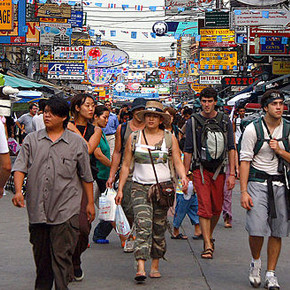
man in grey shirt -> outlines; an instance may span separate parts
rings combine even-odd
[[[37,105],[32,103],[32,104],[29,105],[29,112],[25,114],[24,114],[16,121],[16,125],[18,126],[21,131],[21,134],[28,134],[34,131],[32,125],[32,120],[33,118],[36,114],[38,110],[38,109]]]
[[[34,289],[51,289],[55,280],[55,289],[67,289],[72,268],[72,258],[79,234],[79,218],[82,190],[87,194],[88,204],[86,210],[88,219],[91,223],[95,217],[93,194],[93,179],[91,173],[88,151],[87,145],[81,137],[65,128],[69,119],[69,107],[66,101],[60,98],[53,97],[47,102],[44,113],[44,120],[46,128],[32,133],[25,138],[21,149],[13,167],[16,194],[12,200],[14,205],[18,207],[24,207],[24,198],[22,192],[22,186],[25,175],[27,175],[26,201],[29,220],[30,241],[32,244],[37,276]]]

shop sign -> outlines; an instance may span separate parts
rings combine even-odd
[[[48,23],[46,22],[53,23],[67,23],[68,21],[68,19],[62,18],[64,19],[57,18],[59,19],[55,18],[46,18],[43,17],[39,18],[40,23],[41,22],[43,22]]]
[[[217,11],[206,11],[205,14],[205,27],[228,27],[229,25],[229,12]]]
[[[72,37],[71,40],[71,45],[79,46],[83,45],[84,46],[90,46],[91,44],[91,40],[89,39],[85,39],[76,37]]]
[[[280,3],[285,2],[285,0],[266,0],[260,1],[262,0],[237,0],[237,1],[242,3],[245,4],[255,6],[269,6],[276,5]]]
[[[71,25],[71,27],[80,27],[80,29],[83,25],[83,11],[76,10],[72,10],[71,13],[71,18],[68,19],[68,23],[72,24]]]
[[[247,77],[224,77],[221,82],[223,85],[224,86],[248,86],[254,83],[259,78]]]
[[[84,64],[82,63],[60,63],[54,62],[48,64],[48,79],[53,79],[74,80],[80,80],[84,79],[84,74],[85,76],[84,69]]]
[[[235,42],[238,44],[247,44],[247,38],[248,40],[247,33],[237,33],[236,31],[235,36]]]
[[[290,60],[273,60],[272,65],[272,73],[275,75],[285,75],[290,74]]]
[[[62,5],[54,4],[38,4],[37,17],[54,18],[70,18],[71,16],[71,6],[67,4],[60,4]]]
[[[196,21],[192,22],[166,22],[168,29],[167,35],[171,35],[192,36],[198,35],[198,22]]]
[[[40,45],[66,46],[70,46],[70,41],[71,33],[68,31],[71,29],[71,25],[67,23],[66,24],[60,23],[40,23],[40,30],[41,28],[40,37]]]
[[[62,60],[67,59],[78,60],[82,60],[83,58],[83,54],[84,50],[83,46],[55,46],[53,49],[54,60]]]
[[[233,30],[227,29],[215,29],[201,28],[200,31],[201,39],[199,43],[200,47],[234,47],[236,46],[235,39],[235,33]]]
[[[9,31],[13,30],[13,7],[12,0],[1,0],[0,3],[0,30],[3,31]]]
[[[117,48],[108,47],[104,46],[87,46],[89,47],[85,47],[85,58],[87,62],[88,68],[94,69],[95,68],[107,68],[117,66],[122,64],[126,62],[129,58],[128,54],[124,51]]]
[[[234,9],[232,13],[232,20],[231,22],[233,26],[258,26],[262,25],[269,26],[277,26],[277,25],[285,27],[290,24],[290,11],[283,9],[256,9],[243,8],[239,9]]]
[[[194,82],[190,84],[191,89],[197,93],[199,93],[204,89],[208,87],[209,86],[204,85],[199,83],[199,80],[195,80]]]
[[[209,51],[211,52],[205,51],[201,51],[200,54],[200,68],[201,70],[210,69],[208,70],[216,69],[233,69],[235,65],[236,67],[237,65],[237,52],[235,51],[230,51],[232,52],[226,51],[222,51],[224,52],[218,51]]]
[[[221,84],[221,82],[222,78],[227,77],[228,76],[222,75],[200,75],[199,79],[199,83],[202,84]]]
[[[270,56],[249,56],[248,54],[247,59],[247,63],[268,63],[270,62],[269,57]]]
[[[280,29],[272,29],[269,27],[250,27],[249,30],[248,55],[289,55],[290,50],[290,46],[288,45],[288,41],[290,37],[290,28]]]

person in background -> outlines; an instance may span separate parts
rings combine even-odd
[[[111,111],[111,102],[107,101],[106,103],[105,101],[105,106],[109,109],[110,113],[108,122],[106,128],[103,129],[103,131],[106,135],[107,140],[110,147],[110,157],[112,157],[115,145],[115,135],[117,128],[119,125],[119,123],[117,115],[113,114]]]
[[[127,113],[129,112],[128,110],[128,106],[127,104],[123,104],[121,108],[118,113],[118,119],[119,123],[122,123],[122,116],[125,114],[123,113]]]
[[[122,124],[128,122],[130,118],[130,112],[122,112],[120,116],[120,122],[118,123]]]
[[[174,108],[170,107],[166,107],[164,110],[165,113],[169,114],[171,118],[170,123],[165,129],[166,129],[171,132],[171,133],[175,135],[176,139],[179,140],[180,138],[180,132],[178,126],[174,124],[176,114],[176,110]]]
[[[38,105],[39,105],[39,109],[37,113],[37,115],[36,113],[32,119],[32,127],[33,131],[37,131],[45,128],[45,126],[43,118],[43,114],[47,99],[40,99]]]
[[[51,97],[47,102],[44,112],[44,121],[46,128],[27,135],[13,167],[15,188],[15,194],[12,201],[15,206],[21,208],[25,207],[24,197],[22,193],[22,188],[25,175],[27,175],[26,192],[25,197],[29,221],[30,242],[33,246],[33,253],[36,266],[36,274],[35,289],[51,289],[55,282],[55,289],[67,290],[72,266],[72,257],[78,240],[80,207],[83,191],[87,198],[85,211],[86,219],[90,224],[95,219],[95,212],[93,194],[93,180],[89,163],[89,157],[86,143],[82,138],[66,129],[69,118],[69,105],[63,98]]]
[[[245,116],[245,113],[246,111],[244,107],[239,107],[238,110],[238,114],[237,118],[234,119],[233,125],[233,129],[235,133],[235,141],[237,147],[239,140],[242,134],[241,127],[241,122]]]

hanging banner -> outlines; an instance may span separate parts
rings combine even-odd
[[[240,9],[234,9],[232,13],[232,20],[231,22],[233,26],[258,26],[263,25],[268,26],[272,25],[273,26],[290,26],[290,11],[283,9],[254,9],[242,8]]]
[[[282,60],[273,60],[272,65],[272,73],[275,75],[283,75],[290,74],[290,59],[286,59]]]
[[[82,63],[49,63],[48,66],[48,79],[53,79],[74,80],[80,80],[84,79],[84,74],[85,76],[84,69],[84,64]]]
[[[220,52],[222,51],[213,51],[209,52],[205,51],[201,51],[200,54],[200,68],[201,70],[210,69],[210,70],[215,69],[233,69],[235,65],[236,67],[237,65],[237,52],[235,51],[230,52],[226,51]]]
[[[55,46],[53,49],[54,60],[65,60],[63,59],[72,60],[82,60],[83,58],[84,49],[83,46]]]
[[[129,58],[128,54],[124,51],[117,48],[102,46],[88,46],[90,47],[85,47],[85,60],[86,58],[88,68],[94,69],[95,68],[105,68],[117,66],[122,64],[126,62]]]
[[[71,6],[66,4],[61,4],[60,6],[57,4],[38,4],[37,17],[54,18],[70,18],[71,16]]]
[[[9,31],[13,30],[13,7],[12,0],[1,0],[0,3],[0,31]]]
[[[288,40],[290,37],[290,28],[280,29],[272,29],[260,27],[250,27],[249,30],[248,55],[289,55],[290,47],[288,44]]]
[[[40,33],[40,44],[43,45],[64,46],[70,46],[70,41],[71,33],[69,33],[70,28],[71,30],[71,25],[69,24],[57,23],[40,23],[41,32]]]
[[[234,30],[224,29],[215,29],[201,28],[200,31],[201,38],[199,43],[200,47],[234,47],[236,46],[235,39],[235,32]]]

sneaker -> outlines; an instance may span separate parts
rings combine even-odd
[[[75,269],[74,272],[74,280],[78,282],[82,281],[84,278],[84,273],[80,267],[79,269]]]
[[[251,262],[250,266],[249,275],[249,279],[250,283],[254,288],[258,288],[261,284],[261,263],[253,262]]]
[[[125,241],[124,252],[126,253],[130,253],[134,252],[134,240],[130,238]]]
[[[266,275],[264,288],[270,290],[279,290],[280,288],[279,284],[278,283],[277,277],[276,277],[274,273],[273,275],[270,276]]]

